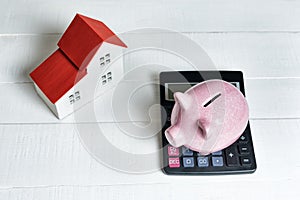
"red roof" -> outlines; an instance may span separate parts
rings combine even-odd
[[[60,49],[58,49],[30,74],[30,75],[33,80],[48,98],[53,104],[58,100],[78,82],[82,78],[87,74],[86,70],[78,70],[67,58]]]
[[[81,69],[86,67],[91,59],[92,58],[103,41],[123,47],[127,47],[105,24],[101,22],[94,19],[90,18],[77,14],[67,29],[58,43],[59,48],[62,50],[75,65],[77,68]]]
[[[103,42],[103,41],[123,47],[127,47],[106,25],[99,21],[77,14],[58,43],[59,49],[57,50],[33,71],[30,75],[32,79],[49,99],[52,103],[56,102],[79,81],[87,74],[86,68],[88,64],[94,56],[96,52]]]

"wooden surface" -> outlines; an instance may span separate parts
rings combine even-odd
[[[123,1],[75,1],[71,3],[67,1],[5,0],[0,3],[0,94],[0,199],[31,199],[150,199],[187,199],[196,197],[200,199],[279,199],[288,198],[295,199],[299,198],[300,172],[299,141],[300,115],[300,1],[279,0],[267,1],[249,0],[237,1],[233,0],[173,1],[139,1],[135,0]],[[114,96],[113,91],[107,93],[95,102],[96,119],[87,118],[75,120],[73,115],[61,121],[57,120],[37,95],[27,74],[55,50],[57,41],[77,12],[102,20],[118,33],[144,27],[156,27],[177,31],[192,39],[204,49],[219,69],[243,70],[245,78],[246,93],[250,108],[250,120],[258,168],[254,174],[246,175],[181,177],[166,176],[159,170],[153,173],[134,175],[113,170],[96,161],[86,150],[80,142],[78,135],[77,124],[85,124],[87,132],[95,122],[102,127],[108,138],[125,150],[134,152],[141,147],[150,150],[160,148],[156,138],[147,140],[139,140],[124,136],[117,126],[110,105]],[[146,50],[124,56],[125,66],[127,72],[146,62],[150,57],[153,62],[179,69],[193,69],[184,61],[165,53]],[[118,121],[129,126],[131,120],[147,123],[149,119],[148,110],[152,104],[158,103],[158,94],[155,84],[145,89],[141,94],[148,101],[142,102],[135,100],[130,107],[131,116],[120,114]],[[135,85],[156,79],[148,74],[144,74],[138,77],[130,76],[120,84],[125,90],[131,90]],[[154,115],[158,115],[158,107],[152,109]],[[83,107],[77,114],[87,112]]]

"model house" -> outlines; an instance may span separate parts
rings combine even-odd
[[[122,51],[126,46],[105,24],[99,21],[77,14],[57,44],[59,48],[33,71],[30,74],[38,93],[48,106],[59,119],[63,118],[97,97],[114,86],[121,78],[123,74],[123,68]]]

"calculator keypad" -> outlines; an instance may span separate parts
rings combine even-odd
[[[193,173],[199,174],[212,173],[224,173],[234,171],[238,173],[247,172],[247,171],[251,172],[251,170],[255,164],[254,163],[255,161],[250,132],[250,126],[245,131],[241,136],[235,143],[221,151],[214,152],[206,156],[204,156],[197,152],[195,152],[184,146],[177,148],[167,144],[167,156],[169,165],[167,167],[171,168],[171,171],[174,170],[174,174],[178,174],[182,173],[186,174]],[[172,111],[172,107],[167,107],[166,112],[167,116],[170,116]],[[170,122],[168,120],[166,123],[166,127],[170,126]]]
[[[188,170],[192,170],[200,172],[205,171],[211,171],[215,172],[222,171],[237,171],[249,168],[252,164],[251,151],[252,144],[249,140],[249,136],[250,132],[247,128],[246,130],[234,144],[226,148],[226,149],[211,153],[210,155],[204,156],[197,152],[195,152],[184,146],[179,148],[173,147],[169,143],[167,149],[168,161],[169,165],[167,167],[183,171]],[[171,115],[172,107],[166,110],[168,115]],[[168,125],[171,122],[167,122]]]
[[[191,169],[200,170],[214,171],[217,169],[230,170],[237,169],[241,169],[244,167],[248,167],[252,165],[252,161],[250,148],[246,141],[248,141],[246,136],[242,137],[232,145],[223,150],[217,151],[205,156],[204,156],[197,152],[195,152],[184,146],[177,148],[172,146],[168,144],[167,150],[168,156],[169,168],[178,168],[178,170],[187,169]]]

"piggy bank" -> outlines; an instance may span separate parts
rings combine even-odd
[[[170,144],[175,147],[179,147],[183,145],[192,150],[198,152],[202,155],[206,155],[223,149],[229,146],[237,140],[241,136],[247,125],[249,116],[249,112],[248,105],[244,96],[237,88],[230,83],[220,80],[208,80],[192,87],[184,93],[178,92],[174,93],[175,104],[172,111],[171,118],[171,126],[165,130],[165,135]]]

